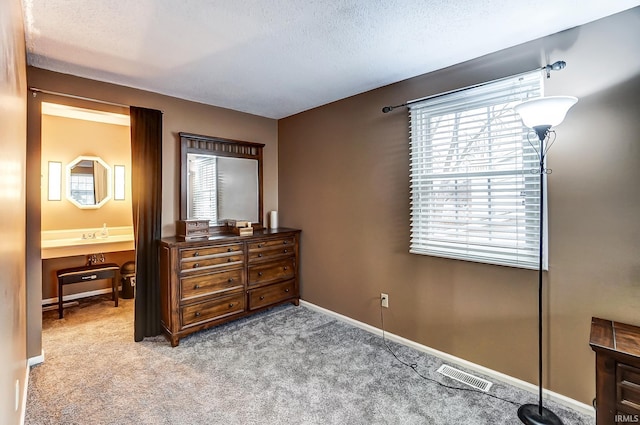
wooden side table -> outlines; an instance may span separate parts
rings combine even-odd
[[[640,327],[630,325],[592,317],[590,340],[590,345],[596,354],[596,425],[611,425],[625,423],[640,423]]]

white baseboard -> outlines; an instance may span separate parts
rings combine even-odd
[[[28,359],[28,367],[32,367],[39,364],[43,363],[45,358],[44,354],[44,350],[42,350],[40,355],[32,357]]]
[[[82,298],[99,295],[105,294],[109,294],[112,292],[112,288],[111,287],[107,288],[101,289],[96,290],[73,294],[65,295],[63,297],[63,302],[70,301]],[[42,301],[42,305],[58,304],[58,297],[53,298],[43,299]],[[118,288],[121,290],[121,287]]]
[[[522,380],[485,367],[435,349],[429,347],[391,333],[385,330],[385,338],[390,340],[442,359],[446,361],[477,372],[518,388],[520,388],[538,395],[538,386]],[[558,393],[543,388],[543,397],[548,400],[551,400],[557,403],[595,418],[595,409],[590,405],[578,401]],[[382,336],[382,330],[375,327],[340,314],[300,299],[300,305],[327,315],[379,336]]]

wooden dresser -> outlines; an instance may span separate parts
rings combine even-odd
[[[257,312],[266,308],[285,302],[299,303],[298,259],[299,255],[299,230],[282,228],[256,230],[252,236],[218,235],[196,241],[184,241],[174,237],[160,240],[161,320],[166,337],[174,347],[178,345],[180,338],[192,333]]]
[[[596,354],[596,425],[610,425],[622,423],[640,423],[640,327],[620,323],[592,317],[590,340],[590,345]]]

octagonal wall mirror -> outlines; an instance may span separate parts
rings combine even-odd
[[[96,209],[102,207],[112,196],[111,167],[104,162],[101,158],[93,156],[79,156],[66,166],[66,179],[67,199],[77,207],[83,209]]]

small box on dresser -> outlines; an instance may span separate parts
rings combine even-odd
[[[202,240],[184,240],[180,238],[163,238],[160,242],[160,281],[161,315],[163,331],[173,347],[178,346],[180,338],[195,332],[242,317],[285,302],[299,303],[298,263],[299,259],[299,229],[262,229],[249,236],[242,236],[231,234],[220,235]]]
[[[193,219],[191,220],[178,220],[176,223],[176,236],[183,240],[187,240],[208,238],[210,225],[209,220]]]

